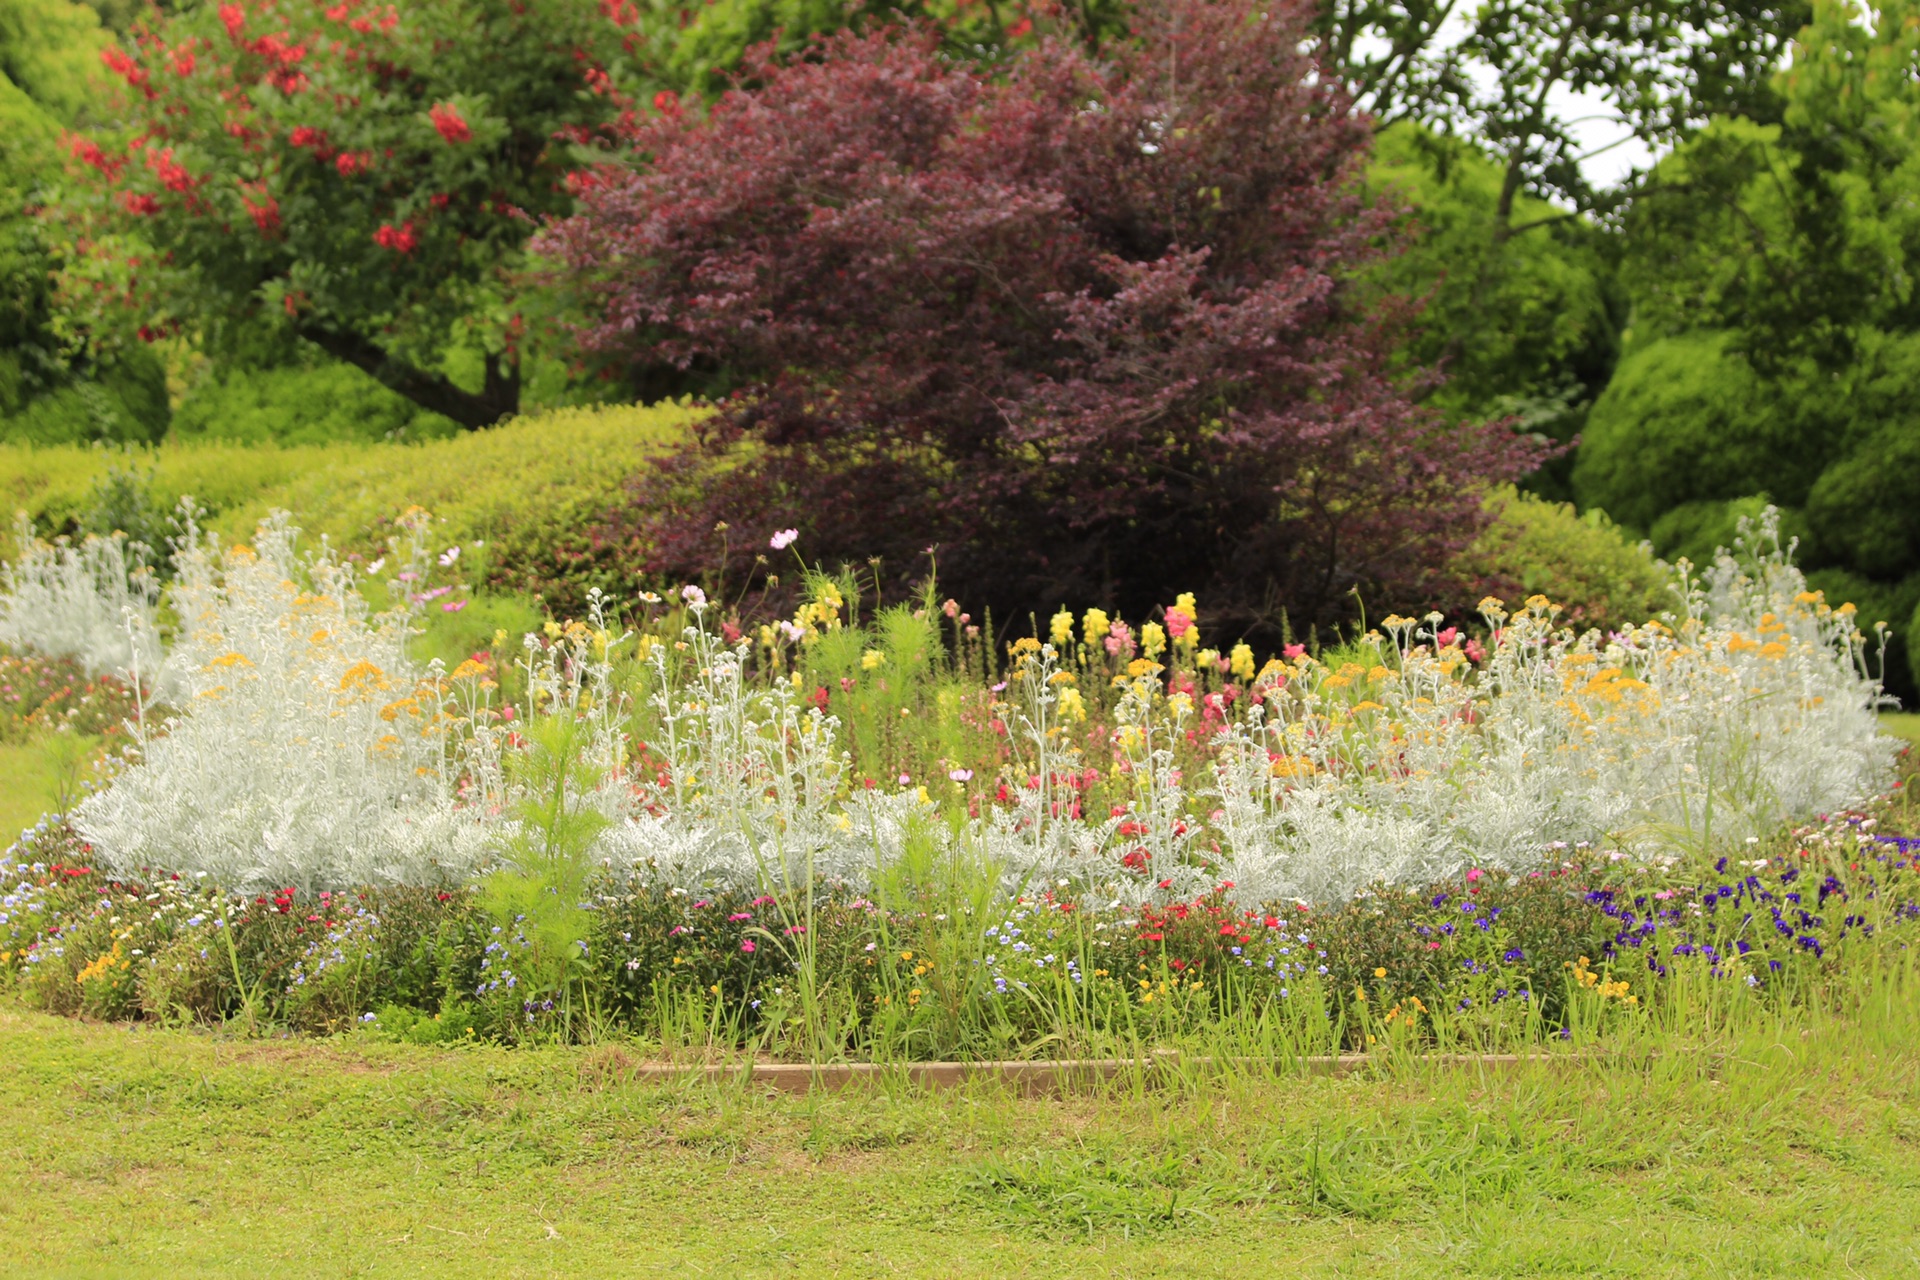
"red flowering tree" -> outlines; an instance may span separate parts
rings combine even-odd
[[[106,197],[99,210],[152,251],[138,293],[155,327],[170,322],[217,334],[224,327],[281,324],[423,406],[473,428],[499,420],[519,405],[518,320],[506,307],[501,278],[519,259],[534,219],[570,208],[566,176],[628,107],[611,76],[632,46],[639,13],[628,0],[394,0],[233,0],[192,5],[137,28],[129,49],[108,49],[105,59],[128,87],[128,125],[117,134],[74,138],[73,153],[97,174]],[[438,368],[456,328],[486,352],[484,383],[476,392],[454,384]]]
[[[938,542],[944,586],[1009,614],[1075,601],[1114,601],[1136,614],[1184,589],[1202,592],[1213,617],[1242,629],[1336,618],[1357,585],[1378,605],[1421,599],[1478,523],[1480,486],[1526,467],[1529,448],[1502,427],[1450,426],[1412,404],[1391,355],[1392,324],[1356,310],[1345,280],[1391,233],[1394,211],[1365,205],[1354,182],[1367,153],[1368,123],[1301,52],[1307,11],[1297,0],[1148,0],[1135,36],[1097,59],[1073,43],[1044,38],[1018,54],[996,81],[938,55],[934,32],[832,37],[807,62],[754,68],[755,89],[725,95],[705,117],[651,119],[636,134],[644,167],[613,172],[541,240],[595,320],[581,335],[589,349],[639,370],[701,371],[732,390],[696,448],[672,462],[603,533],[607,556],[663,576],[715,571],[723,546],[746,547],[745,569],[769,530],[797,524],[818,558],[882,556],[901,579],[924,568],[923,547]]]

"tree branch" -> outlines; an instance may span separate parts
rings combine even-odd
[[[444,415],[468,430],[488,427],[519,411],[520,371],[517,362],[504,355],[486,357],[483,390],[477,394],[466,391],[440,374],[428,372],[390,354],[385,349],[359,335],[305,323],[297,328],[300,336],[337,359],[358,367],[382,384],[422,408]]]

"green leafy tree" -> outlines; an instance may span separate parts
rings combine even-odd
[[[1388,296],[1422,300],[1418,322],[1412,326],[1404,349],[1412,360],[1442,369],[1446,378],[1429,393],[1428,403],[1458,415],[1511,417],[1517,428],[1565,444],[1584,426],[1587,407],[1612,375],[1624,311],[1607,234],[1584,219],[1557,220],[1530,235],[1499,242],[1493,231],[1503,176],[1496,161],[1472,145],[1405,122],[1377,136],[1369,182],[1407,203],[1412,230],[1406,251],[1368,269],[1367,282]],[[1566,480],[1572,458],[1559,458],[1529,479],[1528,487],[1560,501],[1572,496]],[[1519,206],[1524,217],[1546,216],[1558,207],[1524,196]]]
[[[1903,1],[1874,10],[1823,0],[1775,84],[1781,108],[1776,121],[1719,120],[1660,165],[1626,217],[1622,279],[1632,298],[1631,353],[1594,409],[1572,482],[1580,499],[1649,534],[1662,552],[1700,558],[1731,533],[1736,517],[1770,500],[1785,506],[1815,586],[1860,605],[1863,624],[1885,621],[1895,630],[1889,682],[1908,698],[1905,623],[1920,595],[1920,418],[1911,409],[1920,387],[1920,302],[1913,285],[1920,244],[1920,8]]]
[[[368,374],[417,405],[470,428],[489,425],[519,408],[524,323],[511,304],[510,280],[533,222],[572,204],[568,176],[633,102],[619,88],[641,18],[626,0],[591,6],[563,0],[411,0],[391,6],[348,0],[329,6],[240,0],[199,4],[136,26],[131,45],[105,55],[126,89],[125,127],[81,139],[74,154],[97,175],[86,224],[108,250],[119,244],[121,267],[152,327],[194,332],[214,352],[242,349],[277,334],[301,339]],[[476,375],[463,385],[446,372],[450,352],[478,350]]]
[[[0,0],[0,438],[44,442],[149,439],[166,429],[168,413],[164,368],[119,316],[92,315],[56,285],[72,250],[59,228],[42,218],[43,207],[55,197],[63,179],[61,136],[68,127],[85,122],[100,103],[99,52],[107,40],[91,10],[65,0]]]

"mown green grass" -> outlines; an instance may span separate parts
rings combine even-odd
[[[1920,743],[1920,713],[1881,713],[1880,720],[1883,732],[1916,743]]]
[[[32,827],[51,806],[55,785],[55,767],[46,752],[36,743],[0,743],[0,847],[10,844],[24,828]]]
[[[1289,1275],[1899,1276],[1920,1270],[1920,1039],[1906,994],[1888,990],[1864,1018],[1757,1025],[1710,1051],[1562,1060],[1503,1073],[1415,1064],[1353,1078],[1217,1079],[1061,1099],[1021,1099],[988,1087],[936,1095],[877,1091],[791,1098],[711,1086],[635,1083],[619,1050],[427,1049],[370,1042],[226,1041],[204,1033],[81,1024],[0,1005],[0,1272],[25,1276],[575,1276],[656,1275],[1010,1276]]]

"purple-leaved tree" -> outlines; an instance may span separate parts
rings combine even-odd
[[[798,525],[812,558],[882,559],[882,576],[901,583],[925,569],[924,547],[939,544],[942,587],[1007,618],[1066,602],[1112,602],[1136,615],[1186,589],[1200,593],[1216,626],[1229,632],[1328,622],[1348,612],[1354,587],[1378,608],[1445,595],[1451,554],[1478,530],[1482,485],[1525,471],[1535,451],[1503,427],[1452,425],[1416,406],[1392,345],[1403,314],[1362,313],[1346,283],[1351,270],[1392,246],[1398,211],[1365,202],[1356,180],[1367,153],[1369,125],[1301,50],[1307,9],[1296,0],[1148,0],[1132,37],[1098,55],[1049,39],[1020,52],[997,79],[941,56],[930,30],[830,37],[805,61],[760,65],[706,114],[667,113],[636,129],[633,166],[600,171],[573,216],[552,224],[537,243],[591,318],[582,343],[645,385],[649,368],[708,377],[718,407],[693,445],[648,478],[600,532],[603,552],[648,577],[748,572],[770,529]]]

